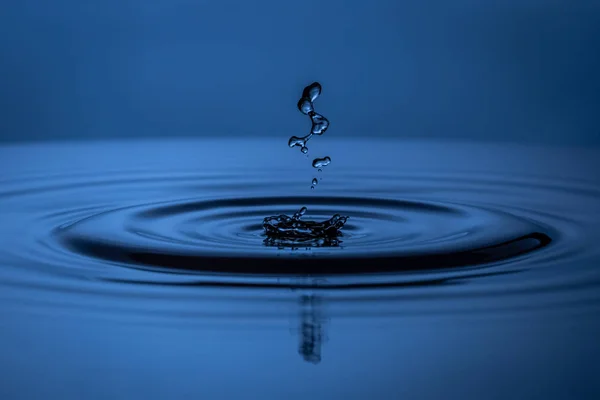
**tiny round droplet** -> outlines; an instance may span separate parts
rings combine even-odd
[[[303,154],[307,154],[308,152],[308,148],[305,146],[304,145],[301,149],[301,151]]]
[[[315,186],[319,183],[318,182],[317,178],[313,178],[312,183],[313,186]]]

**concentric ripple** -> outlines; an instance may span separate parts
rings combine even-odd
[[[542,248],[552,241],[542,226],[502,212],[454,204],[331,196],[326,198],[280,197],[238,198],[214,200],[183,201],[130,207],[94,215],[55,231],[62,245],[74,252],[118,263],[224,274],[313,274],[318,275],[413,271],[467,267],[504,260]],[[304,247],[304,251],[288,252],[282,257],[281,249],[264,246],[265,237],[260,220],[267,210],[284,213],[297,208],[306,203],[317,219],[330,215],[336,210],[350,217],[339,245],[319,248]]]
[[[373,312],[372,301],[378,301],[376,310],[397,310],[398,299],[408,312],[454,312],[458,310],[565,306],[576,304],[596,307],[600,300],[599,250],[594,241],[600,232],[600,183],[589,174],[600,162],[594,151],[512,147],[508,146],[349,141],[324,173],[319,191],[308,190],[302,177],[313,173],[286,155],[279,155],[271,141],[241,142],[237,151],[221,141],[157,142],[32,145],[1,149],[4,174],[0,181],[0,212],[2,217],[0,261],[5,266],[0,272],[4,296],[30,301],[46,290],[71,305],[94,293],[103,299],[112,298],[118,304],[130,295],[144,296],[144,306],[165,306],[159,299],[187,302],[210,288],[231,288],[219,295],[229,300],[239,295],[238,290],[252,290],[251,298],[273,300],[273,290],[315,290],[327,296],[329,306],[340,304],[339,312]],[[349,217],[335,243],[290,245],[266,240],[262,220],[269,215],[292,214],[304,206],[308,209],[304,218],[319,221],[338,213]],[[348,155],[362,154],[360,167]],[[76,297],[67,301],[67,292]],[[128,150],[136,148],[135,158]]]

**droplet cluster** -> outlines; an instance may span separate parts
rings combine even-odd
[[[305,87],[303,91],[302,96],[298,103],[298,109],[304,114],[309,116],[311,120],[311,130],[306,136],[302,137],[292,136],[288,142],[288,147],[300,147],[301,153],[308,155],[308,150],[307,143],[313,135],[322,135],[329,128],[329,121],[322,115],[317,113],[314,109],[314,101],[321,95],[322,87],[317,81]],[[317,158],[312,162],[313,167],[318,168],[320,173],[322,168],[328,165],[331,161],[330,157]],[[315,188],[319,181],[317,178],[313,178],[311,189]]]

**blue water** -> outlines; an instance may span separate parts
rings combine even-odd
[[[350,140],[322,136],[311,142],[311,152],[330,155],[333,162],[321,171],[319,187],[311,191],[308,184],[316,172],[305,155],[272,138],[41,143],[0,147],[0,377],[0,398],[126,399],[139,398],[335,398],[594,399],[600,395],[598,380],[600,295],[600,151],[587,149],[432,141]],[[266,240],[262,219],[272,215],[292,215],[306,205],[305,220],[324,220],[337,213],[349,217],[335,242],[281,243]]]

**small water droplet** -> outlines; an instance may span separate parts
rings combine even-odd
[[[314,189],[316,187],[312,186],[311,185],[311,189]]]
[[[322,172],[322,169],[320,168],[319,167],[318,172]]]
[[[302,96],[308,98],[312,102],[314,102],[318,97],[321,93],[322,87],[318,82],[313,82],[313,83],[304,88]]]
[[[297,220],[299,219],[306,213],[307,209],[306,207],[303,207],[295,213],[292,218],[292,220]]]
[[[305,146],[304,145],[301,149],[301,151],[303,154],[307,154],[308,152],[308,148]]]
[[[326,166],[330,164],[331,160],[331,158],[327,156],[323,158],[317,158],[313,160],[312,166],[315,168],[321,168]]]
[[[329,121],[323,116],[317,113],[311,113],[310,115],[312,122],[312,124],[311,133],[317,135],[322,135],[328,129],[329,125]]]
[[[313,186],[315,186],[320,182],[318,182],[317,178],[313,178],[312,183]]]
[[[293,136],[289,139],[288,144],[289,147],[302,146],[304,145],[304,141],[303,138],[295,137],[297,136]]]
[[[298,105],[298,109],[304,114],[308,114],[314,111],[313,105],[312,103],[308,97],[303,97],[299,100]]]

